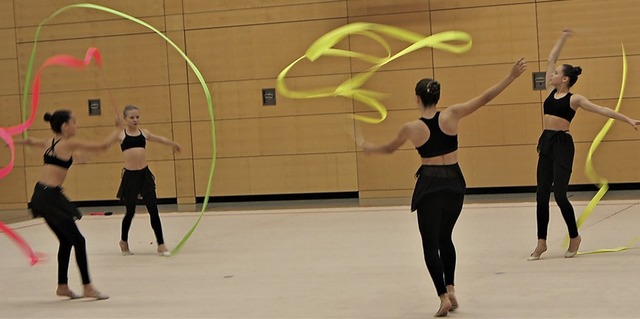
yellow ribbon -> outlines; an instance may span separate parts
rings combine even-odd
[[[577,221],[578,230],[591,214],[596,206],[606,193],[609,188],[608,180],[598,175],[593,165],[592,157],[598,147],[613,124],[615,120],[610,118],[599,132],[593,141],[587,155],[585,166],[585,174],[590,181],[598,186],[599,190],[598,191],[591,200]],[[622,46],[623,72],[620,94],[614,111],[618,112],[620,108],[624,94],[627,76],[627,60],[626,53],[623,43]],[[601,249],[585,252],[578,252],[578,254],[587,254],[622,251],[627,249],[640,239],[640,236],[631,240],[626,246],[608,249]],[[569,240],[568,235],[565,239],[564,245],[567,246]]]
[[[339,96],[347,98],[352,98],[378,111],[380,118],[373,118],[360,115],[353,115],[354,119],[367,123],[375,124],[383,121],[387,115],[387,110],[380,100],[386,94],[361,88],[373,75],[381,67],[409,53],[425,47],[430,47],[454,53],[464,53],[470,51],[472,44],[472,38],[468,33],[457,31],[447,31],[435,34],[427,37],[398,27],[373,23],[357,22],[340,27],[324,35],[311,44],[304,55],[293,62],[281,71],[277,78],[276,87],[279,93],[288,98],[299,99],[331,97]],[[374,64],[374,65],[365,71],[347,80],[334,88],[330,87],[304,91],[297,91],[291,90],[286,86],[285,77],[292,67],[305,58],[312,62],[325,55],[330,56],[356,58]],[[347,50],[337,49],[333,47],[343,39],[352,34],[362,35],[369,38],[380,44],[388,54],[384,57],[378,57],[363,53]],[[400,40],[413,43],[392,56],[390,46],[378,33]],[[462,41],[462,44],[450,44],[449,41]]]

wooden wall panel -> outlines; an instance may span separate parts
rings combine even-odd
[[[520,104],[516,105],[490,105],[486,106],[462,120],[459,124],[459,147],[485,146],[497,146],[530,145],[535,146],[542,131],[542,111],[539,104]]]
[[[153,34],[160,39],[153,31],[141,25],[114,15],[104,13],[100,13],[107,18],[116,20],[97,21],[83,22],[67,24],[45,24],[41,30],[38,39],[39,43],[54,40],[71,40],[85,38],[90,38],[112,36],[128,36],[136,34]],[[30,26],[20,27],[16,29],[16,36],[18,43],[28,43],[31,45],[35,38],[37,26]],[[160,31],[165,31],[165,21],[163,17],[149,17],[141,19],[142,20]]]
[[[119,87],[132,87],[166,85],[168,81],[166,44],[161,38],[151,34],[124,36],[47,42],[39,44],[35,67],[38,68],[45,59],[56,54],[68,54],[82,59],[88,47],[98,47],[104,57],[103,61],[108,81]],[[43,73],[41,88],[42,92],[53,92],[94,89],[100,88],[99,69],[95,68],[86,68],[81,72],[67,68],[49,68]],[[24,80],[22,77],[26,72],[27,63],[32,47],[30,43],[18,45],[18,53],[21,73],[21,88]],[[51,79],[65,79],[65,81],[55,81]]]
[[[350,19],[349,22],[368,22],[398,27],[421,35],[425,37],[431,35],[430,26],[431,23],[428,11],[417,11],[415,12],[400,14],[390,14],[378,16],[367,16]],[[393,61],[382,68],[381,70],[389,70],[420,69],[432,67],[432,49],[427,47],[411,53]],[[367,37],[359,35],[353,35],[349,37],[350,46],[350,50],[383,58],[388,54],[379,43]],[[413,43],[398,40],[379,32],[374,32],[383,38],[389,45],[391,49],[391,55],[394,55],[413,44]],[[352,61],[352,72],[354,73],[366,71],[373,66],[371,63],[353,58]]]
[[[0,96],[5,95],[15,95],[20,93],[17,81],[19,77],[18,75],[18,71],[15,59],[5,59],[0,61],[0,74],[3,74],[0,78]]]
[[[386,15],[400,13],[404,13],[422,11],[429,11],[430,1],[414,0],[398,0],[392,1],[370,0],[347,0],[348,12],[350,17],[370,16],[379,15]]]
[[[21,114],[20,95],[0,95],[0,126],[6,127],[20,124],[22,121]]]
[[[501,81],[509,74],[516,59],[511,60],[507,60],[505,64],[485,65],[480,65],[456,67],[438,68],[434,69],[435,79],[439,81],[441,85],[441,97],[438,106],[445,107],[457,103],[465,102],[481,94],[495,84]],[[488,104],[509,104],[532,103],[541,103],[540,91],[536,91],[532,90],[531,73],[535,70],[527,70],[498,96]],[[535,69],[535,63],[528,63],[528,67]]]
[[[16,39],[15,30],[12,28],[8,29],[0,29],[0,40],[3,44],[0,50],[0,59],[11,59],[15,61],[16,55]]]
[[[25,208],[28,200],[25,189],[29,187],[33,188],[33,184],[27,186],[23,167],[16,167],[11,173],[3,178],[0,183],[0,205],[23,203]],[[2,161],[2,166],[6,165],[6,162]],[[0,209],[2,209],[1,205]]]
[[[209,82],[275,78],[285,67],[303,55],[307,49],[317,38],[330,31],[347,23],[347,19],[331,19],[314,21],[209,29],[186,31],[187,52],[190,52],[191,58]],[[320,75],[343,73],[349,73],[350,69],[348,59],[340,58],[321,58],[313,63],[305,61],[291,70],[289,77],[309,74]],[[190,74],[190,82],[194,81],[195,77]],[[347,49],[344,45],[337,48]]]
[[[262,88],[275,88],[275,80],[270,79],[266,80],[232,81],[209,83],[208,87],[212,95],[215,120],[257,118],[323,114],[341,114],[354,112],[351,99],[340,97],[330,97],[307,99],[292,99],[284,97],[276,92],[276,106],[262,106]],[[286,84],[290,90],[301,91],[306,91],[329,87],[334,89],[348,78],[346,74],[344,75],[335,75],[307,77],[296,77],[287,79]],[[189,85],[191,121],[209,121],[209,114],[203,90],[199,84]]]
[[[334,115],[326,115],[246,119],[217,121],[216,126],[218,153],[218,158],[232,157],[307,154],[319,153],[323,154],[353,152],[355,148],[353,141],[344,127],[348,120],[342,113]],[[193,132],[194,158],[207,158],[211,156],[211,147],[210,122],[192,122]]]
[[[171,123],[170,92],[166,86],[151,86],[145,87],[114,89],[108,90],[102,88],[94,90],[50,93],[41,94],[40,102],[38,113],[31,129],[38,130],[50,130],[50,125],[42,119],[46,112],[52,112],[58,109],[67,109],[73,111],[76,117],[78,127],[113,127],[115,123],[115,111],[109,93],[111,93],[115,101],[119,117],[125,105],[130,104],[138,106],[140,111],[140,122],[142,126],[154,123]],[[102,104],[102,114],[98,116],[88,116],[88,99],[100,99]]]
[[[475,7],[493,6],[528,3],[535,3],[535,0],[476,0],[472,1],[464,0],[430,0],[431,8],[434,11],[446,9],[455,9]]]
[[[211,196],[237,195],[280,194],[356,191],[358,188],[356,174],[355,158],[353,153],[336,153],[332,154],[314,154],[302,155],[249,157],[225,159],[221,158],[217,160]],[[194,160],[195,170],[196,192],[198,196],[204,196],[211,160],[203,159]]]
[[[579,109],[572,123],[571,132],[575,142],[591,142],[609,119],[597,114],[586,111],[583,109]],[[640,134],[625,122],[615,121],[605,137],[604,141],[631,141],[640,140]],[[620,112],[632,118],[636,119],[640,119],[640,109],[636,106],[640,101],[638,98],[632,98],[630,99],[624,99],[621,107]],[[595,103],[608,108],[614,109],[618,99],[614,100],[591,100]]]
[[[0,28],[14,28],[15,26],[14,13],[14,1],[0,1]]]
[[[15,4],[15,18],[17,27],[28,26],[37,26],[42,20],[46,18],[57,10],[65,6],[78,3],[72,0],[50,0],[46,1],[34,0],[12,0]],[[110,0],[98,0],[91,3],[111,8],[142,19],[151,16],[162,16],[164,13],[164,1],[150,0],[139,0],[130,2],[126,1]],[[47,24],[56,24],[71,23],[117,19],[122,19],[113,15],[97,10],[80,8],[76,8],[64,12]]]
[[[601,57],[608,56],[621,56],[621,42],[624,43],[628,55],[640,54],[640,22],[637,18],[640,14],[640,7],[635,0],[615,0],[609,1],[605,0],[577,1],[558,1],[541,3],[537,5],[540,46],[540,54],[541,60],[546,60],[549,52],[564,28],[571,27],[577,33],[565,44],[560,58],[567,59]],[[569,26],[566,22],[567,13],[576,18],[572,20]]]
[[[502,63],[509,61],[514,61],[521,57],[525,57],[530,61],[535,61],[538,53],[536,44],[537,38],[536,13],[534,4],[522,4],[518,5],[483,7],[477,8],[436,11],[432,12],[432,33],[454,30],[466,31],[473,37],[473,47],[469,52],[462,54],[454,54],[437,50],[434,51],[434,63],[436,67],[465,65],[476,65]]]
[[[213,11],[224,11],[239,10],[272,7],[290,6],[295,5],[328,2],[344,2],[344,0],[271,0],[267,1],[261,0],[247,0],[243,1],[229,0],[220,0],[216,1],[204,0],[182,0],[184,4],[183,3],[185,13],[189,13]]]
[[[223,10],[205,11],[194,13],[189,13],[185,15],[185,28],[189,30],[195,29],[212,28],[249,25],[260,25],[276,23],[283,23],[318,20],[326,20],[346,17],[346,3],[343,1],[332,1],[322,2],[300,3],[293,1],[285,6],[263,6],[247,7],[240,10]]]

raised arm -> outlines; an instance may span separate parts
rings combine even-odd
[[[547,62],[546,76],[547,80],[547,91],[551,91],[555,88],[550,85],[551,76],[555,71],[556,66],[555,66],[563,46],[567,38],[573,34],[573,30],[569,29],[565,29],[559,38],[550,52]]]
[[[574,106],[580,107],[588,111],[608,117],[617,120],[624,122],[630,125],[635,129],[638,130],[638,125],[640,125],[640,121],[632,119],[625,115],[617,112],[609,108],[598,105],[592,102],[582,95],[575,94],[571,96],[571,104]]]
[[[450,106],[442,112],[451,119],[452,117],[456,121],[472,113],[495,98],[497,96],[518,77],[526,70],[526,63],[523,57],[517,61],[515,63],[512,67],[509,74],[502,80],[488,89],[480,95],[466,102]]]
[[[143,129],[143,132],[145,136],[148,140],[161,143],[167,145],[172,146],[175,152],[180,152],[181,150],[181,146],[173,141],[165,137],[157,135],[152,134],[149,130]]]

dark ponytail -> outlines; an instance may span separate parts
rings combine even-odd
[[[62,125],[70,120],[71,116],[71,111],[65,110],[57,110],[52,114],[48,112],[44,114],[44,119],[46,122],[50,122],[51,129],[56,133],[60,134]]]
[[[563,64],[563,75],[569,77],[569,82],[568,87],[572,87],[577,81],[578,80],[578,76],[581,75],[582,71],[581,67],[577,66],[573,66],[568,64]]]
[[[416,85],[415,94],[420,97],[423,106],[428,107],[437,104],[439,100],[440,96],[440,83],[430,78],[426,78],[419,81]]]

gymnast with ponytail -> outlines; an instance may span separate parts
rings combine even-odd
[[[64,194],[62,186],[66,178],[69,169],[73,163],[73,154],[78,151],[104,151],[112,144],[116,142],[118,130],[116,130],[101,142],[93,142],[83,141],[76,138],[76,119],[73,113],[67,110],[57,110],[52,114],[47,112],[44,116],[44,120],[50,123],[54,136],[50,138],[43,139],[30,137],[28,139],[16,141],[16,143],[44,149],[42,173],[36,184],[29,204],[33,217],[42,217],[59,240],[59,249],[57,254],[58,270],[57,295],[74,299],[85,297],[100,300],[109,299],[107,295],[98,291],[93,285],[89,273],[85,239],[76,225],[76,221],[82,218],[82,214],[68,199]],[[76,294],[68,287],[68,270],[72,247],[74,250],[77,264],[80,271],[83,288],[83,295]],[[116,126],[119,126],[120,121],[116,119]]]
[[[409,140],[415,147],[421,158],[422,164],[416,174],[417,179],[411,203],[411,211],[417,211],[418,226],[422,239],[423,252],[426,265],[440,300],[440,305],[434,317],[443,317],[459,306],[454,287],[454,279],[456,260],[456,253],[452,237],[453,230],[462,209],[466,185],[462,172],[458,164],[457,152],[458,146],[458,124],[461,119],[474,112],[495,98],[526,70],[526,63],[523,58],[515,63],[506,77],[480,95],[466,102],[452,105],[441,111],[436,109],[440,96],[441,85],[433,79],[423,79],[418,82],[415,89],[417,107],[421,115],[419,119],[405,123],[394,140],[386,144],[378,145],[362,141],[361,146],[365,154],[376,153],[390,154]]]
[[[543,131],[539,139],[537,147],[538,152],[536,206],[537,232],[538,244],[527,260],[538,260],[547,249],[546,243],[549,218],[549,205],[550,195],[553,187],[554,198],[561,211],[562,216],[566,224],[570,240],[568,248],[564,256],[569,259],[577,254],[581,241],[573,208],[567,197],[567,191],[572,169],[575,150],[574,143],[569,131],[571,122],[579,108],[607,117],[627,123],[636,129],[640,122],[611,109],[594,104],[582,95],[570,93],[570,89],[577,81],[582,72],[582,67],[565,64],[556,67],[556,63],[564,43],[574,32],[570,29],[565,29],[550,52],[546,71],[548,95],[543,104]]]

